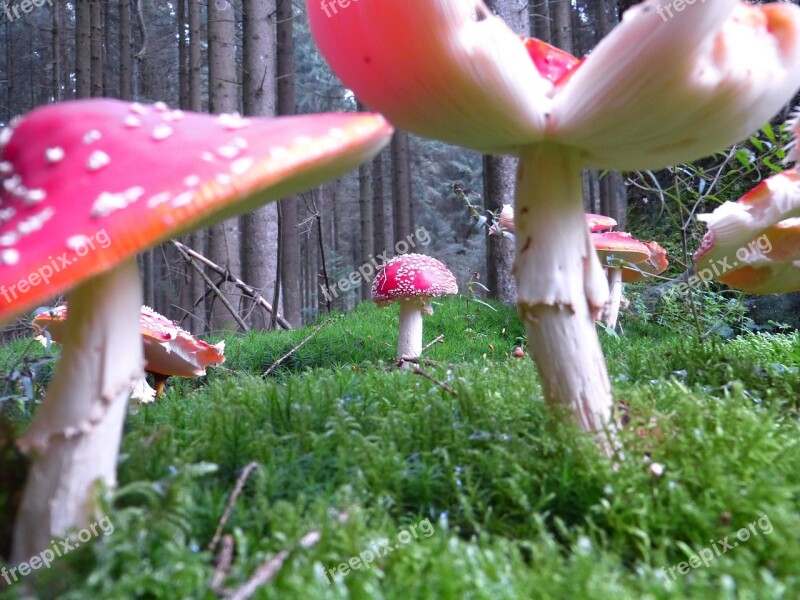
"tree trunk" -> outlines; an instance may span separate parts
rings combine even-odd
[[[52,18],[53,28],[52,32],[53,54],[53,97],[56,102],[64,100],[63,55],[63,31],[64,27],[63,4],[56,2],[53,6]]]
[[[202,111],[202,58],[201,54],[200,11],[199,3],[193,0],[189,0],[188,5],[189,41],[189,109],[196,112]]]
[[[179,89],[179,105],[181,109],[188,109],[189,105],[188,94],[188,80],[189,76],[188,55],[188,27],[186,9],[186,4],[187,0],[177,0],[178,51],[178,67]]]
[[[551,0],[551,11],[553,30],[553,45],[567,52],[573,53],[572,34],[572,25],[571,21],[572,15],[572,8],[570,0]]]
[[[507,304],[516,303],[516,288],[512,272],[514,260],[514,242],[502,235],[488,235],[487,229],[486,282],[491,296]],[[484,206],[497,215],[505,204],[514,204],[515,181],[518,162],[516,158],[507,156],[485,156],[483,160]],[[525,3],[518,0],[488,0],[487,7],[504,19],[514,32],[520,35],[528,35],[530,24],[529,15]]]
[[[76,47],[75,51],[76,61],[76,98],[89,98],[92,92],[91,77],[91,13],[90,0],[76,0],[75,5],[76,37]]]
[[[386,250],[387,246],[385,220],[385,190],[384,183],[385,179],[384,174],[384,152],[380,152],[372,161],[372,166],[373,210],[373,217],[374,221],[373,230],[374,237],[373,248],[374,254],[377,258]]]
[[[119,29],[120,51],[120,62],[119,81],[120,99],[127,100],[132,100],[132,63],[131,40],[132,33],[131,26],[131,17],[130,0],[120,0],[119,9]]]
[[[531,11],[533,19],[533,32],[535,37],[545,42],[552,43],[551,11],[550,10],[550,0],[538,0],[535,4],[531,5]]]
[[[244,55],[243,78],[244,115],[273,116],[275,112],[275,86],[276,69],[275,54],[276,37],[274,16],[275,12],[274,3],[263,0],[243,0]],[[271,303],[275,288],[277,245],[277,207],[273,202],[240,217],[242,279],[250,285],[260,290],[263,297]],[[248,325],[258,330],[268,329],[270,317],[247,300],[244,307],[249,315]]]
[[[90,25],[91,29],[90,50],[90,59],[91,77],[90,75],[91,88],[90,92],[92,97],[101,97],[103,94],[103,63],[102,59],[103,45],[102,6],[100,0],[91,0],[90,5]]]
[[[233,113],[239,110],[236,79],[236,24],[234,8],[229,0],[213,0],[208,6],[210,108],[212,113]],[[237,277],[240,273],[240,242],[237,217],[211,226],[207,256],[214,262],[226,268]],[[236,327],[235,320],[220,300],[214,296],[210,296],[211,306],[211,316],[210,323],[213,330],[231,329]],[[218,286],[234,309],[238,309],[240,295],[228,282],[222,282]]]
[[[393,219],[394,239],[395,243],[406,238],[411,235],[413,227],[411,220],[412,188],[411,183],[409,141],[408,132],[396,130],[391,142],[392,170]]]
[[[302,325],[300,285],[300,248],[298,232],[298,220],[299,202],[297,197],[289,197],[281,200],[281,253],[280,276],[283,301],[284,317],[295,327]],[[294,20],[293,5],[291,0],[277,0],[276,24],[277,32],[277,114],[282,115],[291,115],[296,113],[294,70],[294,34],[293,30]]]

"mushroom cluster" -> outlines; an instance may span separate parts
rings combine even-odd
[[[372,114],[331,114],[264,119],[188,113],[171,109],[161,102],[153,105],[98,99],[51,104],[12,121],[0,135],[0,284],[5,302],[0,302],[0,320],[7,320],[65,291],[70,314],[62,329],[63,348],[53,381],[27,432],[17,441],[20,448],[34,458],[15,524],[12,561],[27,560],[71,528],[85,526],[93,516],[95,482],[113,486],[123,421],[132,384],[143,379],[144,356],[140,333],[142,290],[135,254],[168,239],[248,211],[267,202],[307,189],[348,171],[374,155],[389,142],[392,129],[381,116]]]
[[[411,253],[392,258],[378,271],[372,285],[372,299],[380,306],[385,306],[395,302],[400,305],[400,311],[397,359],[402,368],[407,368],[410,362],[414,362],[419,359],[422,349],[423,314],[428,315],[433,314],[431,298],[457,294],[458,290],[455,278],[446,266],[434,258],[419,254]]]
[[[786,2],[754,6],[734,0],[692,3],[666,21],[657,16],[657,0],[646,0],[627,11],[621,23],[582,61],[539,41],[521,39],[480,0],[360,0],[330,20],[316,1],[307,4],[312,34],[331,68],[367,107],[380,112],[397,126],[420,135],[490,153],[516,155],[520,158],[516,189],[516,264],[518,303],[548,403],[569,404],[582,430],[596,433],[601,448],[610,453],[614,445],[605,430],[611,426],[612,392],[593,320],[607,303],[608,284],[584,223],[581,169],[637,170],[662,167],[701,158],[748,136],[780,109],[800,87],[800,8]]]

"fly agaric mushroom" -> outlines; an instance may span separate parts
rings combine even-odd
[[[612,446],[603,430],[611,425],[612,396],[593,318],[607,302],[608,284],[591,245],[583,214],[581,169],[636,170],[661,167],[700,158],[733,143],[757,129],[788,101],[800,84],[800,7],[785,3],[752,6],[732,0],[689,4],[666,21],[657,13],[658,0],[648,0],[628,10],[622,22],[582,62],[542,42],[526,43],[488,10],[482,0],[360,0],[330,19],[318,3],[309,1],[307,8],[312,34],[332,69],[363,103],[407,131],[489,153],[511,153],[520,157],[516,190],[516,265],[518,303],[548,402],[571,405],[581,430],[596,432],[602,448],[610,453]]]
[[[590,233],[596,233],[605,231],[614,227],[617,225],[617,221],[613,218],[602,215],[590,213],[586,213],[585,217]]]
[[[151,105],[98,99],[51,104],[14,120],[0,135],[0,284],[0,320],[6,320],[66,290],[70,314],[63,333],[63,349],[53,382],[18,447],[35,457],[16,522],[12,559],[16,562],[34,555],[70,528],[85,526],[93,514],[93,488],[98,480],[113,486],[124,415],[131,384],[142,378],[144,359],[139,329],[142,292],[135,254],[168,239],[253,209],[269,201],[306,189],[347,171],[373,156],[387,143],[392,130],[381,116],[366,114],[315,115],[266,119],[184,113],[160,103]]]
[[[794,168],[768,178],[751,190],[737,202],[726,202],[715,209],[711,214],[699,215],[698,219],[706,222],[708,228],[700,247],[695,254],[696,277],[703,281],[715,279],[731,287],[755,294],[775,294],[800,290],[800,175]]]
[[[658,242],[653,241],[644,243],[649,251],[649,256],[646,261],[635,264],[632,268],[628,266],[623,266],[622,273],[622,283],[630,283],[637,282],[662,273],[668,268],[669,264],[667,257],[666,251]]]
[[[399,329],[397,358],[403,368],[408,368],[409,362],[420,358],[422,347],[423,313],[429,315],[434,314],[430,298],[456,294],[458,290],[455,278],[446,266],[434,258],[419,254],[412,253],[398,256],[388,261],[377,273],[372,286],[372,298],[380,307],[396,302],[400,305]]]
[[[213,345],[196,338],[162,315],[147,306],[142,306],[140,316],[140,332],[143,343],[145,364],[144,370],[154,376],[155,386],[154,397],[159,398],[163,391],[164,384],[170,376],[186,378],[196,378],[206,375],[206,367],[219,365],[225,361],[224,353],[225,341]],[[63,343],[67,314],[66,304],[39,313],[33,318],[32,324],[37,333],[47,332],[53,341]]]
[[[629,264],[636,264],[645,262],[650,257],[650,250],[645,244],[634,238],[629,233],[619,232],[591,233],[593,244],[601,263],[608,271],[608,278],[610,294],[606,307],[601,316],[601,321],[608,327],[612,329],[616,327],[621,297],[623,268]]]

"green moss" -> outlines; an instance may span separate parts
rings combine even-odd
[[[396,344],[397,311],[366,304],[335,320],[266,379],[259,375],[314,329],[227,338],[229,362],[202,380],[174,382],[159,403],[132,410],[127,422],[120,467],[120,488],[106,509],[115,531],[60,559],[52,569],[38,572],[37,595],[41,598],[210,598],[214,558],[207,548],[238,477],[249,462],[257,463],[223,531],[235,540],[234,561],[222,585],[236,588],[279,551],[289,550],[279,575],[257,593],[256,598],[788,598],[800,594],[800,433],[795,415],[800,389],[800,340],[797,335],[757,334],[701,346],[667,328],[630,323],[620,338],[601,334],[617,399],[626,403],[630,422],[623,435],[627,458],[613,465],[597,456],[590,441],[558,421],[542,403],[535,369],[529,360],[510,357],[524,332],[513,310],[494,304],[495,311],[460,297],[443,302],[425,323],[425,341],[444,333],[444,341],[430,349],[425,371],[457,392],[456,397],[422,376],[390,369]],[[398,548],[345,576],[330,574],[345,562],[382,546],[381,539]],[[735,547],[682,576],[676,566],[705,549],[719,549],[725,537]],[[298,540],[313,529],[322,534],[314,547],[298,547]],[[0,357],[5,362],[22,348],[13,344]],[[740,541],[736,533],[753,522],[748,540]],[[652,475],[650,464],[664,465],[663,476]]]

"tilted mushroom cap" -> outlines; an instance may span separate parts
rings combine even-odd
[[[455,278],[446,266],[439,261],[431,257],[419,254],[412,253],[395,257],[386,263],[377,274],[372,284],[372,299],[381,306],[396,300],[420,299],[426,307],[429,299],[433,297],[456,294],[458,290]]]
[[[660,0],[649,0],[626,11],[622,23],[603,39],[582,63],[540,42],[524,42],[478,0],[358,0],[334,15],[326,14],[327,4],[307,3],[313,37],[336,74],[369,108],[380,112],[398,126],[421,135],[488,152],[516,152],[525,145],[548,140],[580,150],[583,166],[627,170],[661,167],[700,158],[742,139],[769,119],[800,85],[800,8],[785,2],[758,6],[732,0],[694,3],[664,19]]]
[[[590,213],[585,213],[587,225],[592,233],[600,232],[612,228],[617,225],[617,221],[613,218],[602,215]],[[505,203],[498,217],[496,230],[502,231],[507,231],[515,234],[514,210],[513,206]]]
[[[622,283],[630,283],[640,281],[650,276],[659,274],[663,272],[668,268],[669,264],[666,254],[666,250],[659,244],[654,241],[644,243],[650,253],[649,257],[644,261],[636,264],[635,268],[623,267],[622,272]]]
[[[595,233],[601,232],[605,230],[613,228],[617,225],[617,221],[613,218],[602,215],[590,213],[585,214],[586,219],[590,232]]]
[[[224,350],[224,341],[214,345],[196,338],[165,317],[146,306],[142,306],[140,320],[140,330],[144,344],[145,370],[156,374],[189,378],[196,378],[206,374],[206,367],[219,365],[225,361]],[[67,305],[60,305],[36,315],[31,322],[38,334],[47,331],[53,341],[62,343],[64,326],[67,316]]]
[[[126,258],[179,234],[250,210],[270,200],[308,188],[360,164],[384,146],[392,130],[381,116],[366,114],[313,115],[272,119],[247,119],[234,115],[204,115],[171,110],[160,102],[152,106],[104,99],[57,103],[36,110],[14,122],[0,134],[0,282],[0,321],[6,320],[89,277],[104,272]]]
[[[650,255],[650,250],[645,244],[634,238],[629,233],[621,232],[607,232],[605,233],[593,233],[591,234],[594,247],[597,252],[601,262],[605,266],[614,266],[610,261],[622,261],[635,264],[641,263],[647,260]]]
[[[731,287],[755,294],[783,293],[800,290],[800,192],[800,175],[794,168],[770,177],[751,190],[737,202],[725,202],[710,214],[700,215],[699,219],[706,222],[708,229],[699,248],[694,256],[697,274],[704,279],[715,279]]]

